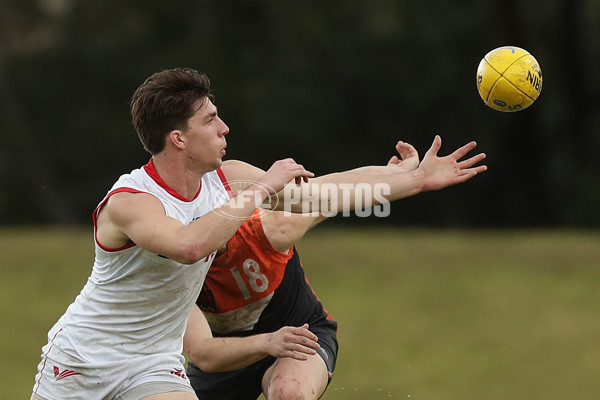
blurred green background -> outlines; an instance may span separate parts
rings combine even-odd
[[[599,148],[600,142],[600,2],[593,0],[467,0],[456,2],[433,0],[330,0],[326,1],[158,0],[105,1],[81,0],[3,0],[0,4],[0,154],[0,183],[11,190],[0,190],[0,223],[89,223],[91,211],[119,175],[149,160],[131,126],[128,105],[132,93],[149,75],[165,68],[190,66],[210,75],[219,111],[230,128],[227,158],[239,158],[266,169],[276,160],[291,156],[319,175],[364,165],[386,163],[398,139],[412,143],[423,155],[436,133],[443,137],[442,155],[473,139],[488,156],[489,172],[482,178],[456,189],[404,201],[413,212],[391,214],[389,221],[422,226],[600,226]],[[475,89],[476,67],[487,52],[504,44],[525,48],[539,60],[544,76],[542,95],[534,105],[522,112],[507,114],[485,108]]]
[[[310,282],[340,325],[341,350],[337,372],[325,399],[596,399],[600,397],[599,292],[600,116],[600,2],[593,0],[466,0],[461,2],[393,0],[350,1],[136,0],[1,0],[0,5],[0,195],[0,307],[3,320],[0,353],[0,399],[28,398],[45,334],[83,286],[93,262],[91,212],[119,175],[148,161],[131,125],[127,102],[146,77],[160,69],[187,66],[207,73],[211,78],[220,114],[230,128],[227,158],[239,158],[266,169],[277,159],[292,156],[317,175],[387,161],[398,139],[414,144],[422,156],[437,133],[443,137],[442,155],[473,139],[486,154],[489,171],[464,185],[421,195],[393,204],[389,218],[335,218],[307,236],[299,246]],[[485,108],[475,89],[475,71],[486,52],[505,44],[525,48],[538,59],[545,77],[541,97],[526,111],[508,114]]]

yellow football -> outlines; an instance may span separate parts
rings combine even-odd
[[[505,112],[520,111],[530,106],[538,97],[542,88],[542,73],[539,63],[529,52],[521,48],[512,46],[505,46],[493,50],[486,54],[479,64],[477,71],[477,89],[485,104],[493,109]]]

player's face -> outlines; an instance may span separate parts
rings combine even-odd
[[[226,141],[225,136],[229,131],[228,127],[218,115],[216,106],[207,98],[188,121],[188,128],[184,133],[187,138],[188,155],[190,159],[201,164],[205,172],[217,169],[222,165],[222,158],[226,153]]]

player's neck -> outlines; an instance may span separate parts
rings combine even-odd
[[[180,195],[187,199],[193,199],[198,192],[204,172],[194,171],[189,168],[182,162],[174,157],[170,157],[165,154],[158,154],[153,156],[153,162],[157,172],[163,181]]]

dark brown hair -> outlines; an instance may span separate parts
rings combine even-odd
[[[145,149],[152,155],[159,153],[164,149],[166,135],[174,129],[186,130],[188,119],[192,117],[195,112],[207,99],[213,100],[210,88],[210,82],[208,76],[193,69],[176,68],[159,72],[152,75],[135,91],[131,101],[131,112],[133,125]]]

